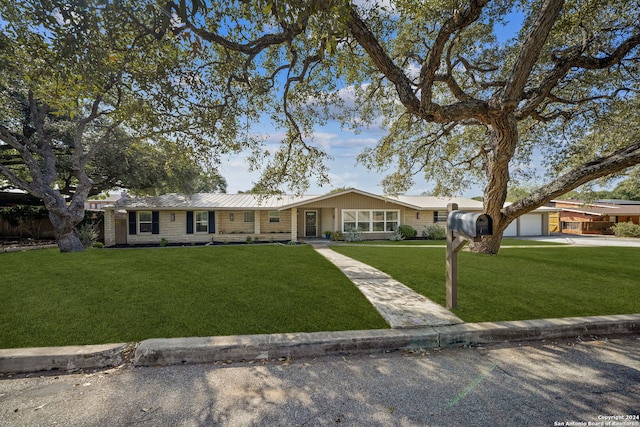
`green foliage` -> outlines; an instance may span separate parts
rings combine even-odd
[[[79,240],[69,230],[81,221],[83,203],[88,196],[117,185],[130,184],[135,190],[166,176],[160,190],[176,188],[198,191],[201,182],[214,183],[208,173],[221,153],[238,151],[247,144],[219,143],[213,137],[224,134],[231,139],[237,130],[236,114],[225,116],[217,93],[218,83],[197,77],[202,64],[193,57],[191,47],[170,32],[159,30],[166,16],[154,3],[89,1],[76,2],[28,0],[23,2],[0,2],[0,63],[3,71],[0,76],[0,173],[14,187],[27,190],[44,201],[50,213],[60,219],[55,222],[66,250],[80,250]]]
[[[412,226],[405,224],[403,224],[398,227],[398,229],[400,233],[404,239],[411,239],[416,237],[417,233],[417,232]]]
[[[330,238],[333,241],[339,241],[343,240],[343,233],[340,231],[336,231],[331,233]]]
[[[168,244],[169,243],[167,239],[165,238],[161,238],[160,242],[160,246],[162,247],[166,247]]]
[[[78,229],[78,235],[81,242],[85,248],[92,247],[99,237],[99,233],[97,225],[89,223],[86,223],[79,226]]]
[[[392,241],[401,241],[405,239],[402,234],[399,228],[395,230],[394,230],[392,234],[390,235],[389,240]]]
[[[48,218],[48,210],[43,206],[19,205],[12,206],[0,208],[0,217],[9,223],[10,226],[17,227],[21,224],[31,220],[38,220]]]
[[[446,228],[437,224],[433,224],[425,228],[423,232],[423,237],[430,240],[442,240],[446,239]]]
[[[629,237],[640,238],[640,225],[637,225],[632,222],[627,222],[625,223],[619,223],[611,227],[616,237]]]
[[[356,242],[363,241],[364,237],[363,233],[358,230],[351,230],[353,231],[348,231],[344,233],[344,240],[347,242]]]

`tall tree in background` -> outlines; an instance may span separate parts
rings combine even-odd
[[[640,163],[640,139],[637,134],[639,77],[640,9],[636,3],[623,0],[455,0],[351,2],[344,0],[259,0],[205,4],[178,0],[161,4],[176,18],[172,29],[202,42],[210,75],[227,76],[226,97],[246,100],[247,105],[260,105],[273,121],[288,130],[281,146],[264,168],[261,186],[269,188],[284,184],[301,191],[314,174],[320,183],[326,182],[325,153],[310,139],[314,126],[335,118],[354,129],[381,119],[388,132],[377,145],[364,151],[359,159],[370,168],[396,170],[382,181],[387,192],[404,192],[411,186],[413,174],[422,173],[436,184],[436,193],[452,193],[474,182],[484,183],[484,210],[493,217],[494,234],[471,246],[476,251],[497,254],[505,227],[515,218],[580,185]],[[527,174],[526,164],[536,152],[542,153],[549,165],[549,182],[505,208],[508,182],[519,173]],[[616,139],[597,131],[603,123],[611,123],[625,116],[634,124],[618,130]],[[507,41],[497,39],[497,32],[511,19],[523,23]]]
[[[61,252],[84,250],[74,227],[83,219],[85,198],[114,176],[105,170],[116,165],[95,160],[118,159],[119,154],[131,160],[131,151],[139,150],[151,155],[160,148],[152,143],[163,137],[174,145],[173,151],[197,153],[208,162],[212,149],[218,154],[240,148],[231,144],[218,144],[213,136],[233,138],[238,129],[236,117],[223,117],[223,103],[215,94],[216,79],[208,79],[214,90],[199,79],[198,65],[193,60],[194,48],[169,32],[159,30],[170,18],[152,4],[122,1],[116,3],[96,1],[72,2],[41,0],[15,2],[0,0],[0,152],[4,160],[0,162],[0,172],[9,183],[43,200],[53,226]],[[148,162],[138,155],[134,167],[147,166]]]

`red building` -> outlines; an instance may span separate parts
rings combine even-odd
[[[583,234],[613,234],[611,227],[618,223],[632,222],[637,225],[640,223],[640,201],[635,201],[606,199],[593,202],[588,202],[577,200],[553,200],[552,202],[556,208],[560,208],[560,231],[564,233]]]

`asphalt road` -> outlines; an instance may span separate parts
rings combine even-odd
[[[0,377],[0,426],[128,426],[307,426],[330,425],[361,426],[528,426],[599,425],[640,426],[640,335],[604,339],[587,338],[557,342],[536,342],[475,348],[324,357],[312,360],[284,360],[250,363],[195,365],[136,369],[127,364],[115,369],[88,373],[6,376]]]

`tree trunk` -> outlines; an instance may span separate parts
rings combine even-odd
[[[68,204],[59,192],[49,187],[45,189],[44,194],[43,201],[49,213],[49,218],[54,228],[54,233],[60,252],[73,252],[84,251],[85,247],[80,240],[76,227],[84,217],[84,205],[78,202],[75,194],[71,203]]]
[[[52,224],[53,224],[55,236],[60,252],[75,252],[84,251],[85,247],[80,240],[77,230],[75,226],[76,224],[71,215],[63,216],[58,215],[49,211],[49,218]]]
[[[483,196],[484,212],[492,218],[493,224],[493,236],[484,236],[480,242],[475,242],[470,245],[470,250],[474,252],[494,255],[498,253],[502,239],[503,233],[508,224],[509,218],[502,212],[507,195],[507,187],[509,180],[509,162],[514,155],[518,140],[517,122],[512,114],[507,114],[501,117],[497,117],[491,126],[490,149],[485,165],[487,181]]]

